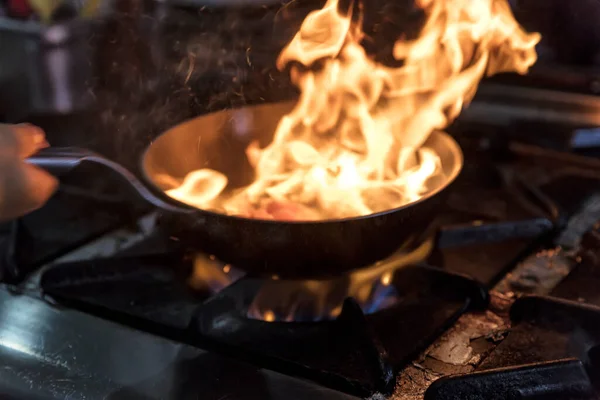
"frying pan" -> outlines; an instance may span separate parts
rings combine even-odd
[[[186,233],[179,238],[188,245],[214,255],[226,262],[231,263],[253,275],[277,275],[283,278],[316,278],[336,275],[368,264],[383,258],[410,242],[417,242],[435,229],[435,217],[451,185],[462,169],[463,157],[459,145],[447,134],[435,131],[424,144],[433,149],[440,157],[443,171],[448,178],[446,185],[407,205],[371,215],[345,219],[303,222],[286,222],[251,219],[221,214],[191,207],[168,197],[160,179],[162,173],[181,179],[189,172],[201,168],[211,168],[224,173],[229,179],[230,187],[244,186],[253,180],[253,171],[245,155],[245,148],[256,138],[263,147],[269,143],[281,117],[293,109],[294,103],[276,103],[221,111],[199,117],[176,126],[162,134],[148,146],[141,159],[141,177],[136,176],[121,165],[89,151],[57,148],[46,149],[27,161],[55,173],[71,169],[83,163],[101,164],[122,176],[142,198],[159,208]]]

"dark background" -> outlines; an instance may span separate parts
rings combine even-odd
[[[278,53],[297,30],[307,13],[324,3],[317,0],[296,0],[291,2],[235,8],[209,6],[171,7],[149,0],[115,0],[111,11],[91,21],[64,20],[69,37],[59,44],[52,43],[42,34],[27,34],[1,26],[10,16],[0,17],[0,120],[7,122],[31,121],[46,129],[52,145],[74,145],[90,147],[135,168],[140,152],[154,136],[179,122],[213,110],[290,98],[296,93],[285,72],[277,71],[274,65]],[[511,0],[517,18],[527,29],[542,32],[543,40],[538,49],[541,58],[529,77],[500,77],[497,81],[520,85],[544,86],[594,94],[600,92],[600,0]],[[367,39],[365,45],[382,60],[386,59],[394,39],[400,34],[414,35],[418,30],[422,16],[410,0],[371,0],[365,8]],[[64,87],[62,95],[70,99],[66,107],[55,99],[56,87]],[[64,74],[56,74],[57,57],[62,60]],[[57,75],[64,81],[62,86],[56,83]]]

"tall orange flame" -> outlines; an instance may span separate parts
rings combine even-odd
[[[281,120],[270,145],[261,150],[256,143],[248,147],[247,154],[257,176],[252,184],[234,193],[226,193],[227,177],[213,170],[194,171],[176,188],[167,192],[170,196],[199,208],[214,208],[233,214],[265,218],[298,219],[303,220],[354,217],[393,208],[415,201],[444,182],[437,153],[423,145],[432,132],[446,127],[472,99],[483,76],[506,71],[525,73],[537,60],[535,48],[541,35],[526,33],[514,19],[507,0],[415,0],[425,13],[426,21],[418,38],[414,40],[397,40],[392,54],[403,65],[395,69],[378,63],[369,57],[361,44],[363,35],[361,18],[353,18],[354,6],[346,14],[339,11],[338,0],[328,0],[324,8],[310,13],[293,39],[278,57],[277,68],[289,67],[292,80],[302,91],[294,110]],[[293,215],[279,212],[280,206],[294,204]]]

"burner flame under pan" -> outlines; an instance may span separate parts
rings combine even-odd
[[[303,322],[335,319],[341,312],[343,303],[346,298],[352,297],[367,315],[392,306],[399,300],[400,295],[392,283],[394,273],[400,268],[422,262],[428,257],[433,247],[433,239],[429,239],[414,249],[402,248],[386,259],[363,269],[357,270],[341,276],[325,280],[283,280],[275,279],[265,281],[250,306],[247,314],[249,318],[267,321]]]

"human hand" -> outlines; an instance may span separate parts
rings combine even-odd
[[[27,124],[12,125],[0,124],[0,220],[12,219],[28,213],[44,205],[57,188],[58,182],[54,177],[43,170],[27,163],[24,160],[49,145],[46,141],[44,132],[38,127]]]

